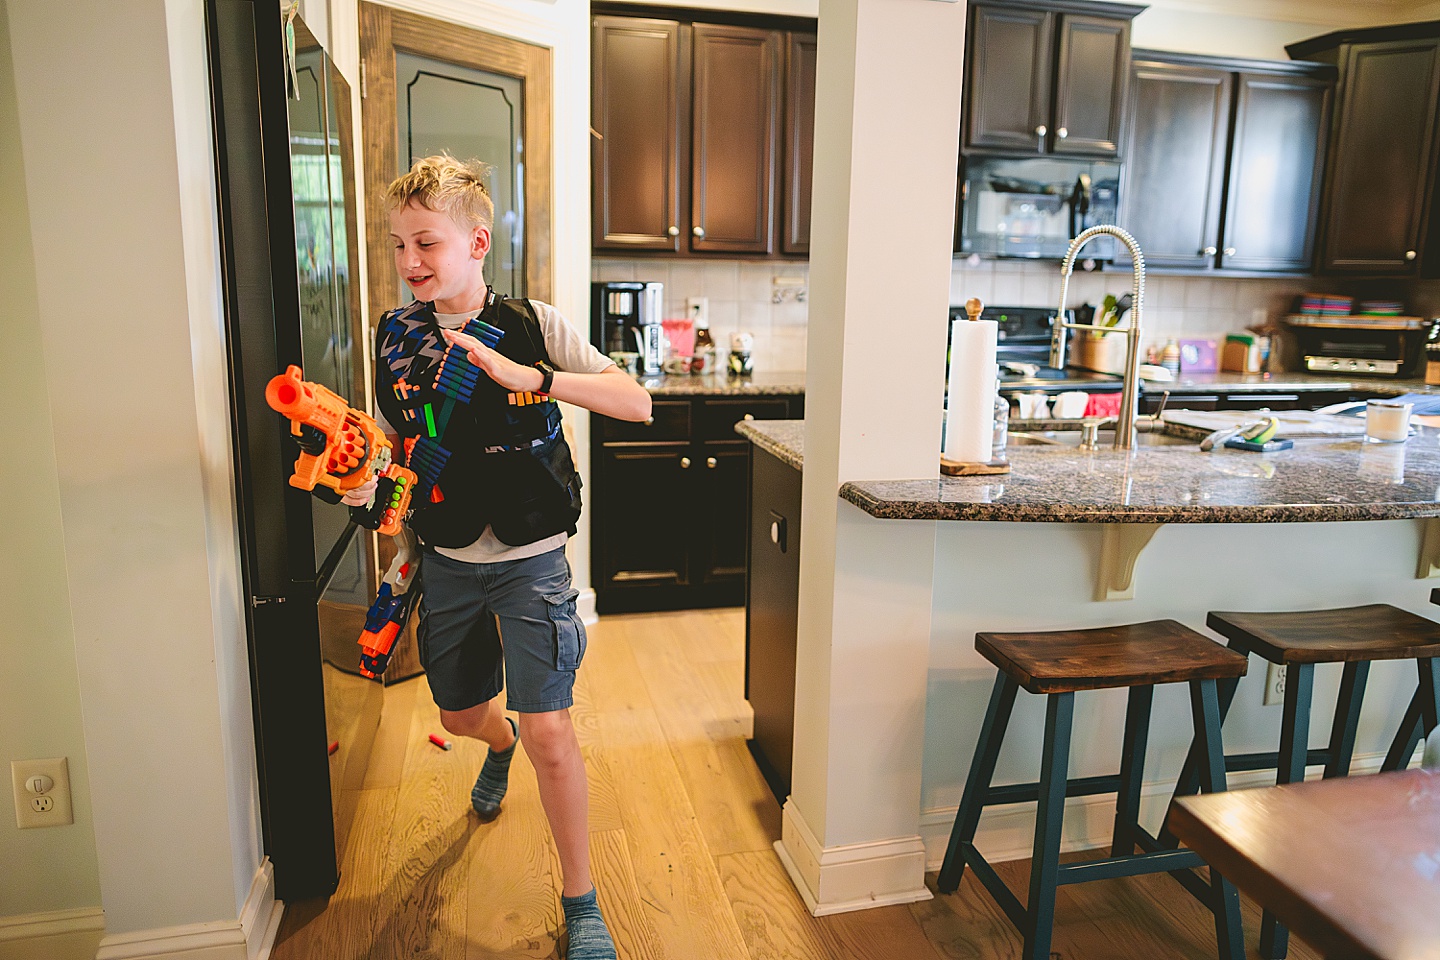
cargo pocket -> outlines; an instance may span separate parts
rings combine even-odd
[[[554,639],[554,666],[558,671],[575,671],[583,658],[586,644],[586,635],[577,613],[576,602],[579,593],[577,589],[571,588],[561,593],[544,597],[548,615],[553,627]]]

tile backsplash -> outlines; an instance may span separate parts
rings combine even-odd
[[[753,354],[756,369],[763,372],[804,371],[806,363],[806,334],[808,311],[808,263],[783,261],[671,260],[650,259],[640,260],[592,259],[592,281],[633,280],[664,283],[666,318],[685,318],[688,297],[706,297],[711,334],[722,357],[729,352],[731,334],[742,330],[754,336]]]

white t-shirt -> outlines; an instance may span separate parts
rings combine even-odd
[[[600,373],[616,364],[594,347],[554,306],[535,300],[531,300],[543,332],[545,347],[552,365],[558,371],[589,374]],[[530,544],[514,546],[499,541],[488,525],[477,541],[463,548],[434,548],[444,557],[472,563],[488,563],[524,559],[545,553],[564,545],[569,537],[565,532]],[[458,315],[436,313],[436,320],[442,328],[459,329],[476,316],[472,312]],[[377,413],[377,422],[386,433],[393,435],[397,432]]]

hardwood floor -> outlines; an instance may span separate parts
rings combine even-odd
[[[606,617],[592,629],[572,713],[591,781],[590,842],[600,900],[623,960],[960,960],[1018,958],[1021,938],[968,872],[958,893],[910,906],[894,906],[817,919],[809,915],[771,847],[780,830],[780,811],[744,746],[748,707],[743,700],[743,612],[729,609]],[[484,744],[458,740],[450,752],[433,747],[426,735],[443,732],[424,677],[387,688],[383,716],[344,855],[339,890],[330,900],[288,904],[272,956],[276,960],[345,960],[551,958],[562,956],[559,868],[523,744],[512,766],[511,786],[500,818],[484,826],[469,811],[468,792],[484,758]],[[1210,914],[1167,876],[1149,876],[1062,887],[1052,950],[1063,960],[1208,958],[1216,955]],[[1007,883],[1024,894],[1028,862],[1000,865]],[[1245,903],[1247,944],[1255,957],[1260,912]],[[1291,957],[1308,960],[1318,955],[1292,938]]]

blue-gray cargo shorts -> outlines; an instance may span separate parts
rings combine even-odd
[[[523,713],[543,713],[572,705],[574,677],[586,647],[586,632],[576,610],[577,591],[573,586],[563,547],[531,558],[491,563],[471,563],[451,559],[427,549],[422,566],[423,593],[419,604],[418,648],[436,704],[446,711],[461,711],[491,700],[505,688],[508,673],[507,709]]]

